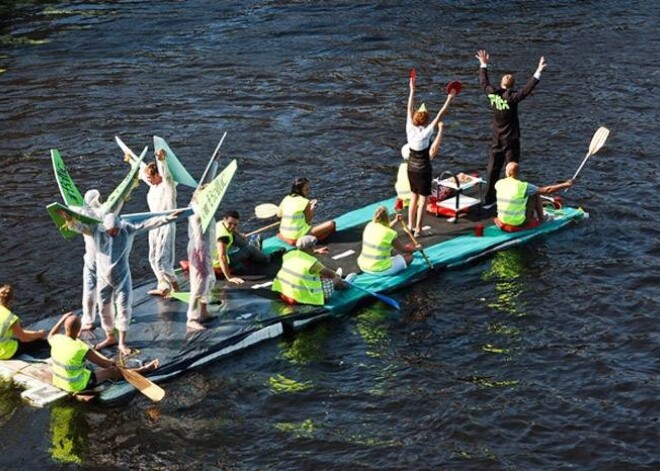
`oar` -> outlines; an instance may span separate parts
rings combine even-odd
[[[605,142],[608,136],[610,131],[604,127],[600,127],[595,133],[590,143],[589,150],[581,164],[573,176],[573,180],[575,179],[587,161],[590,156],[596,153],[601,149]]]
[[[245,234],[245,238],[262,232],[275,227],[279,226],[280,222],[281,221],[277,221],[273,223],[261,228]]]
[[[140,374],[133,370],[126,369],[119,366],[118,367],[124,379],[132,385],[148,398],[156,402],[162,400],[165,395],[165,391],[159,386]]]
[[[276,216],[280,208],[276,205],[271,203],[266,203],[255,206],[255,216],[259,219],[267,219]]]
[[[366,289],[346,280],[341,280],[345,283],[350,286],[370,295],[398,310],[401,310],[400,306],[398,302],[392,298],[386,296]]]
[[[403,220],[399,220],[404,230],[407,234],[415,246],[416,246],[420,245],[414,236],[410,231],[406,225]],[[422,248],[420,251],[427,264],[429,265],[429,268],[433,269],[433,265],[429,258],[427,256]]]

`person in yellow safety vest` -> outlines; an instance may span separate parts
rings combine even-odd
[[[91,389],[107,380],[118,379],[122,377],[115,361],[107,358],[84,342],[77,338],[81,328],[81,320],[72,312],[67,312],[57,322],[48,335],[48,341],[51,347],[52,375],[52,384],[61,389],[73,393]],[[156,369],[159,365],[159,360],[154,360],[143,366],[132,370],[138,373],[145,373]],[[100,369],[91,370],[84,365],[86,360],[100,367]],[[64,324],[64,334],[58,333]]]
[[[238,211],[234,210],[229,210],[223,215],[223,219],[216,224],[216,252],[214,258],[214,267],[219,267],[229,283],[240,284],[244,283],[244,279],[232,275],[230,268],[237,269],[241,263],[249,260],[259,264],[265,265],[271,262],[271,257],[262,252],[259,246],[252,243],[244,236],[237,231],[240,217]]]
[[[9,308],[14,299],[13,288],[10,284],[5,284],[0,287],[0,360],[6,360],[10,359],[19,353],[28,353],[43,346],[43,342],[38,342],[46,337],[45,330],[34,331],[23,329],[19,319]]]
[[[346,285],[342,282],[340,274],[326,267],[317,260],[313,254],[317,253],[321,254],[328,253],[327,247],[315,249],[318,239],[314,236],[307,235],[299,238],[296,243],[296,250],[290,251],[283,256],[283,263],[273,282],[272,290],[280,293],[283,300],[291,304],[297,303],[301,304],[322,305],[329,299],[335,289],[343,289]],[[345,278],[350,282],[356,275],[352,273]]]
[[[366,226],[363,233],[362,248],[361,253],[357,260],[359,268],[364,272],[379,275],[391,275],[404,270],[412,261],[414,251],[418,250],[421,246],[412,247],[404,245],[398,238],[398,234],[392,227],[403,219],[400,213],[390,222],[386,206],[380,206],[376,210],[372,219]],[[402,253],[392,256],[392,248]]]
[[[511,226],[526,226],[536,219],[540,222],[544,221],[543,209],[539,195],[547,195],[570,187],[574,184],[572,178],[562,183],[541,187],[519,180],[519,164],[515,162],[509,162],[505,168],[506,178],[498,181],[495,185],[497,202],[497,219],[504,224]]]
[[[281,201],[277,215],[281,219],[279,231],[281,237],[293,245],[297,239],[308,234],[315,236],[322,241],[335,231],[335,221],[327,221],[312,227],[312,222],[318,202],[316,199],[309,200],[308,197],[310,190],[309,180],[305,178],[298,178],[293,181],[291,192]]]

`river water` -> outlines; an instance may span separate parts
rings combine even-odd
[[[487,100],[478,87],[477,48],[491,52],[491,76],[515,70],[521,87],[543,54],[550,63],[533,95],[520,105],[523,177],[543,185],[570,177],[584,156],[594,131],[603,124],[613,131],[604,148],[589,161],[565,201],[585,208],[592,217],[567,229],[393,294],[404,306],[400,316],[381,305],[365,307],[340,320],[320,324],[290,339],[271,341],[165,384],[168,400],[155,407],[140,396],[117,408],[65,403],[41,411],[21,404],[18,390],[0,386],[0,468],[55,469],[80,466],[97,469],[366,469],[648,470],[660,468],[658,299],[660,294],[657,154],[660,9],[657,2],[580,1],[334,2],[300,1],[130,1],[106,2],[13,1],[0,3],[0,196],[0,282],[13,282],[19,292],[15,310],[26,323],[79,307],[83,243],[61,240],[43,207],[60,199],[50,165],[49,148],[58,147],[80,189],[99,188],[105,196],[128,170],[113,139],[116,134],[136,150],[150,144],[154,133],[165,138],[196,177],[225,131],[224,156],[238,159],[239,169],[225,199],[244,214],[244,228],[257,226],[249,217],[255,203],[278,201],[296,175],[310,176],[323,219],[391,195],[404,133],[408,71],[417,68],[418,96],[434,113],[444,102],[444,85],[453,78],[463,81],[463,92],[453,102],[435,171],[485,171],[490,118]],[[150,279],[146,238],[137,243],[131,259],[135,283]],[[143,186],[125,208],[132,212],[146,209]],[[177,253],[185,253],[185,227],[180,226]],[[191,192],[181,189],[179,201],[186,202]]]

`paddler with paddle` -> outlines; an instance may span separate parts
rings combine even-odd
[[[427,198],[431,195],[432,171],[431,160],[436,156],[442,137],[443,125],[440,120],[446,113],[449,105],[456,94],[460,92],[461,86],[460,82],[451,82],[447,87],[448,96],[445,103],[433,120],[429,122],[430,116],[423,102],[418,111],[414,111],[414,99],[416,79],[416,74],[414,68],[410,75],[410,89],[407,108],[406,132],[409,151],[408,168],[408,178],[410,183],[411,195],[408,213],[408,228],[417,237],[421,234],[426,207]],[[438,128],[438,134],[434,141],[435,150],[431,151],[431,138],[436,127]]]
[[[51,347],[52,373],[52,384],[62,390],[74,393],[92,389],[105,381],[122,378],[122,373],[116,362],[96,351],[78,338],[81,328],[81,320],[71,311],[62,316],[48,334],[48,341]],[[141,367],[127,370],[140,374],[155,370],[159,365],[159,360],[154,360]],[[85,366],[86,361],[98,366],[98,369],[90,369]],[[64,334],[59,333],[64,325]]]
[[[545,58],[541,57],[536,70],[523,89],[519,91],[514,90],[515,78],[513,74],[503,74],[499,88],[492,86],[489,81],[487,71],[489,55],[485,50],[479,50],[475,56],[480,62],[480,80],[481,86],[486,93],[493,111],[492,128],[492,138],[487,167],[487,189],[484,202],[484,209],[490,209],[496,202],[496,195],[495,184],[499,179],[503,164],[511,162],[519,162],[520,156],[520,134],[518,114],[518,103],[526,98],[534,89],[540,80],[541,74],[547,65]]]
[[[392,275],[405,270],[412,261],[414,251],[421,249],[421,245],[412,246],[403,244],[398,238],[398,234],[393,228],[403,217],[399,214],[390,222],[387,207],[379,206],[376,210],[371,221],[366,225],[363,234],[361,255],[357,258],[358,265],[363,272],[375,275]],[[392,256],[393,249],[400,253]]]
[[[272,290],[279,293],[282,299],[289,304],[306,304],[322,306],[332,295],[336,289],[343,289],[347,286],[343,281],[339,273],[324,266],[314,255],[316,253],[323,254],[328,252],[328,247],[316,248],[318,240],[314,235],[304,235],[296,240],[296,249],[288,252],[283,256],[283,263],[273,282]],[[346,281],[351,282],[357,274],[352,273],[346,276]]]
[[[0,286],[0,360],[8,360],[18,354],[30,352],[34,350],[38,350],[42,343],[45,344],[46,333],[44,330],[34,331],[22,328],[20,319],[9,309],[14,300],[13,287],[7,283]]]
[[[535,227],[545,221],[540,195],[548,195],[573,186],[573,178],[562,183],[541,187],[519,180],[519,163],[511,162],[506,165],[505,172],[506,178],[498,181],[495,186],[497,199],[497,207],[498,213],[495,222],[499,228],[507,232],[514,232]]]

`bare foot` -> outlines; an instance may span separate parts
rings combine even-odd
[[[173,281],[172,284],[172,291],[176,292],[180,291],[180,287],[177,281]]]
[[[144,373],[152,371],[158,368],[159,366],[159,361],[160,360],[156,359],[139,368],[132,370],[138,373]]]
[[[81,332],[87,331],[91,331],[95,329],[95,327],[93,323],[86,323],[81,325]]]
[[[135,353],[136,351],[132,349],[128,346],[125,344],[119,344],[118,346],[118,350],[119,354],[125,357],[129,356]]]
[[[198,321],[196,320],[188,320],[186,324],[187,328],[191,329],[192,330],[196,330],[200,331],[202,330],[206,330],[207,328]]]
[[[99,343],[94,346],[94,350],[99,351],[104,348],[105,348],[116,345],[117,341],[114,335],[108,335],[106,339]]]
[[[157,289],[149,290],[147,293],[150,295],[152,295],[164,297],[168,295],[170,291],[168,288],[165,288],[161,289]]]

